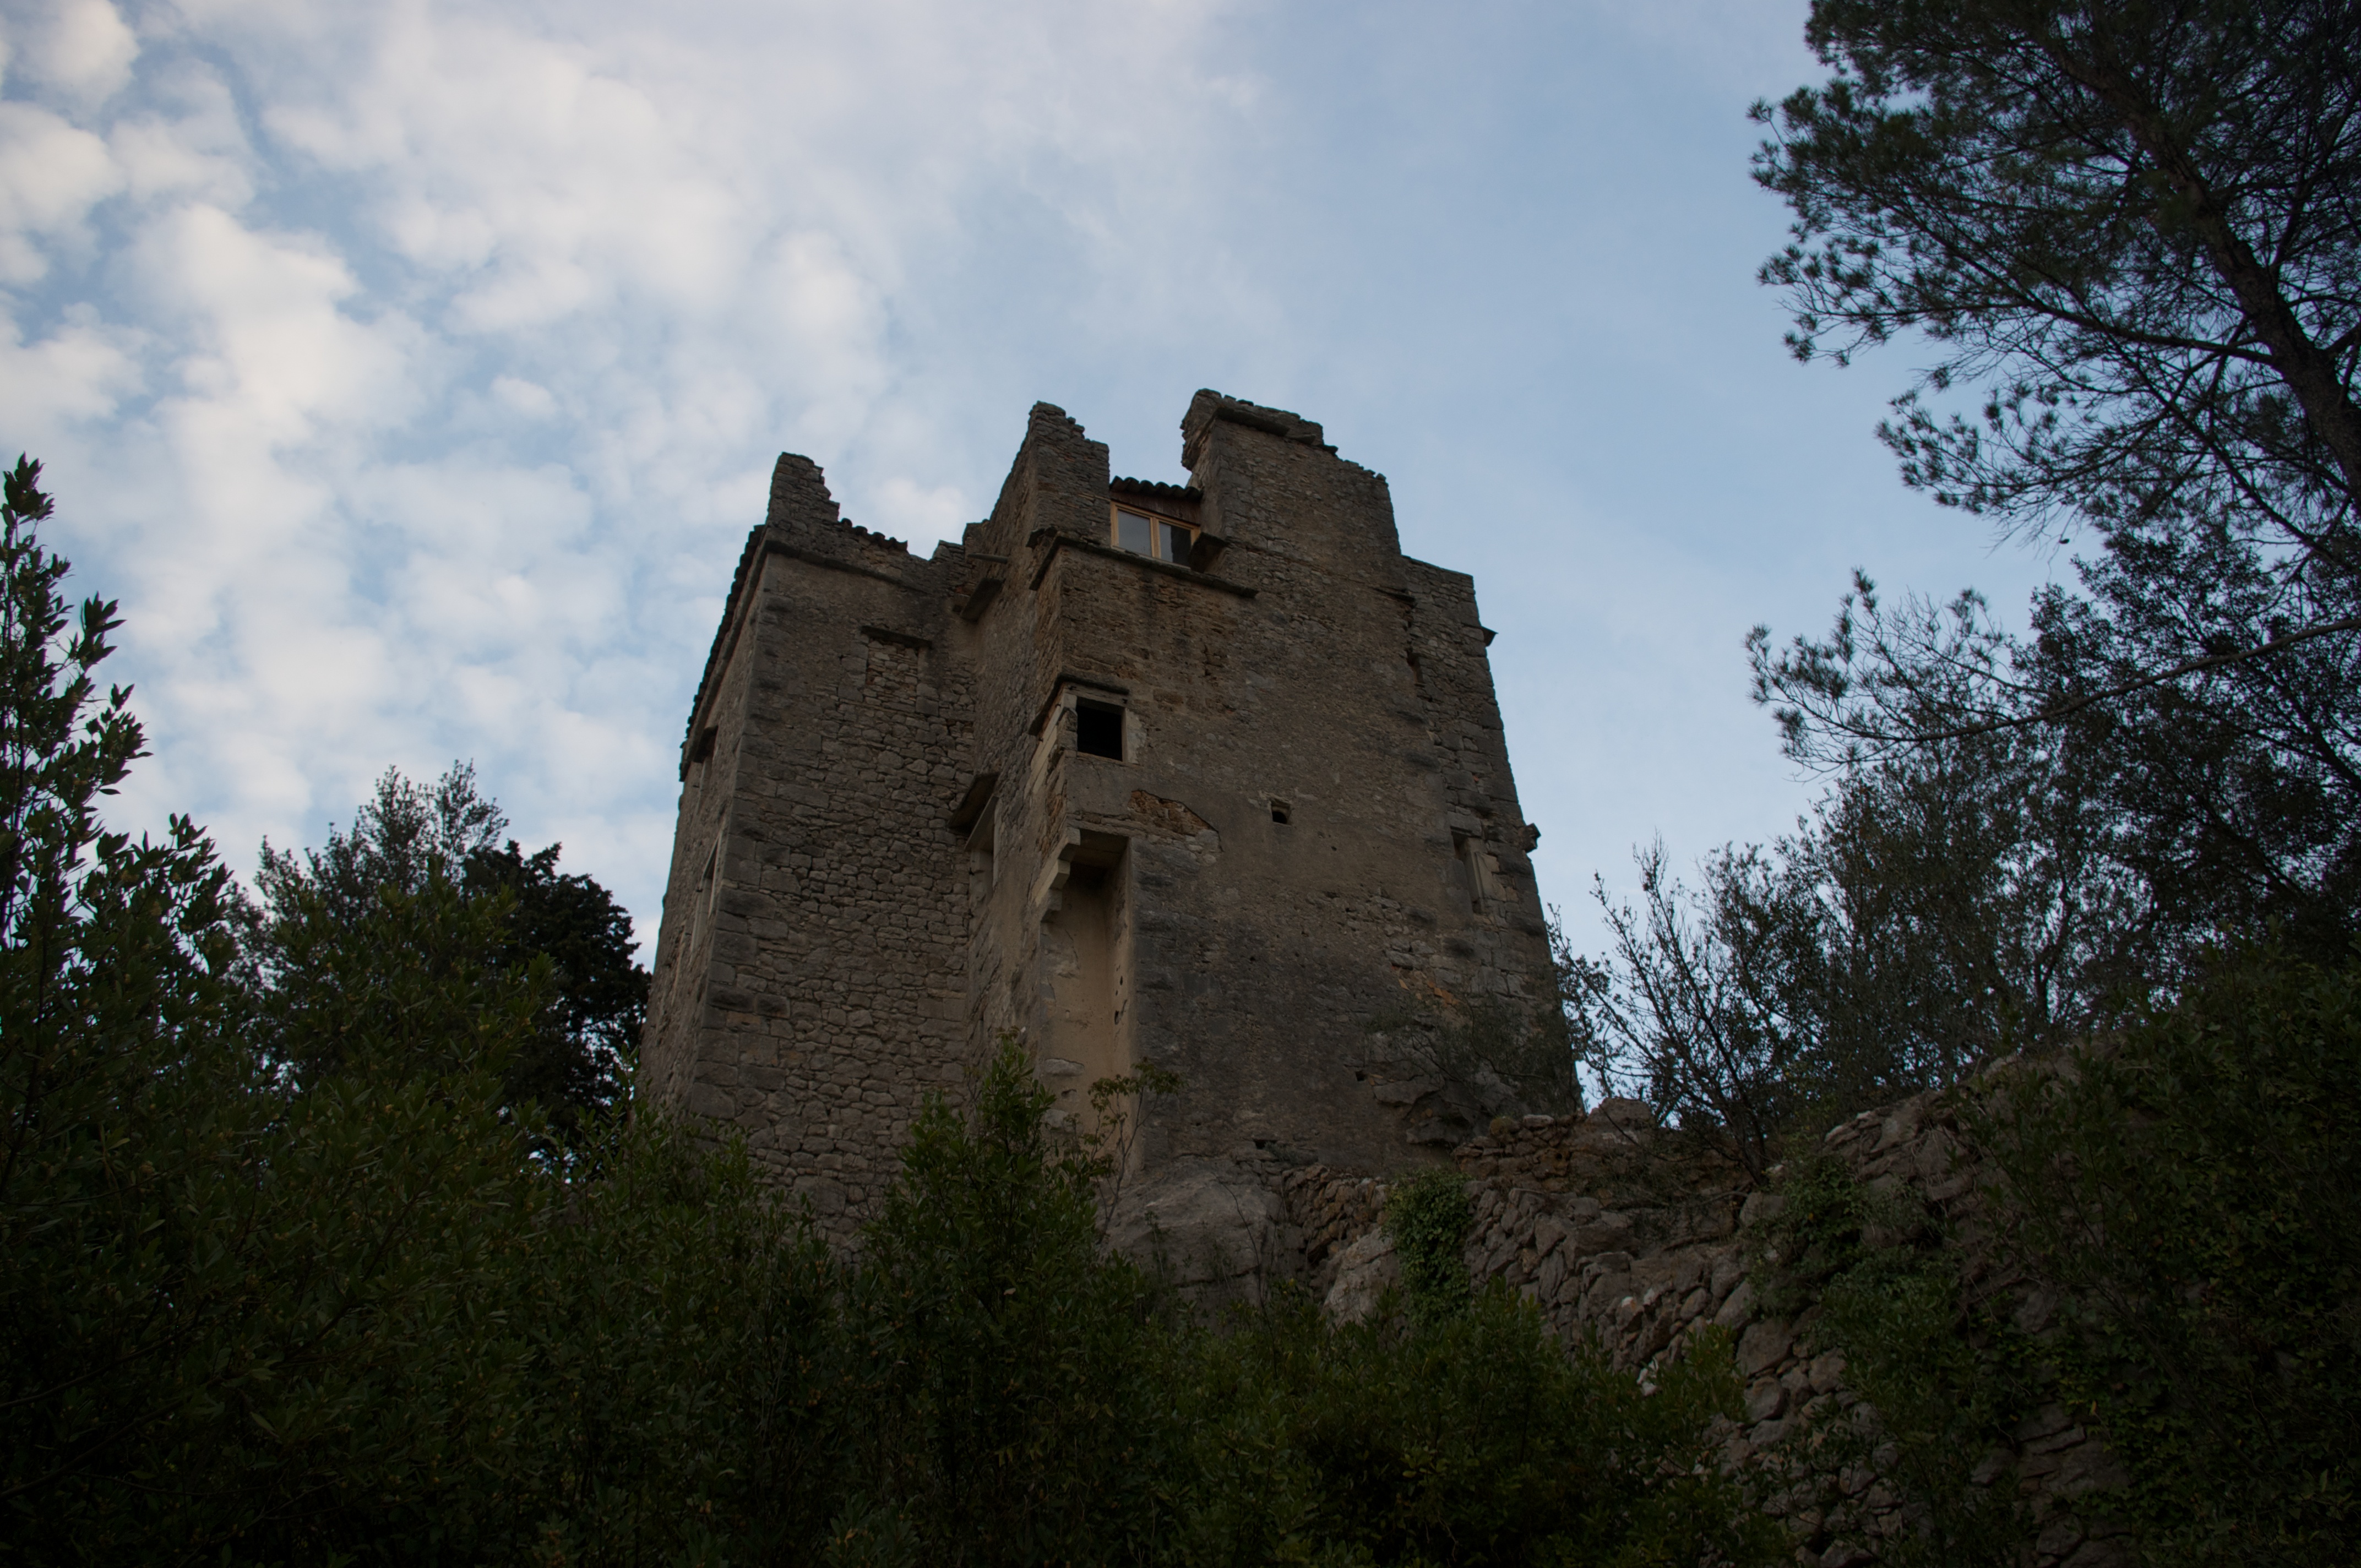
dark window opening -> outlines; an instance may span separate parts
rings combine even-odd
[[[1273,800],[1270,806],[1270,817],[1273,823],[1285,826],[1290,822],[1291,809],[1289,804],[1283,801]]]
[[[1124,711],[1121,707],[1087,701],[1078,701],[1076,708],[1076,742],[1078,750],[1086,754],[1122,760],[1124,753]]]
[[[719,846],[718,842],[711,850],[697,886],[689,938],[692,946],[701,939],[708,927],[717,904],[719,888]]]

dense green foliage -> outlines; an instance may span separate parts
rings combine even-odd
[[[0,788],[6,951],[0,1036],[6,1146],[0,1177],[0,1407],[9,1411],[0,1483],[12,1536],[42,1559],[209,1556],[232,1541],[288,1541],[361,1493],[398,1514],[474,1438],[476,1417],[512,1372],[513,1347],[480,1323],[524,1206],[480,1061],[518,1012],[491,1005],[438,1048],[432,1067],[389,1080],[333,1074],[294,1097],[252,1042],[263,1029],[256,1001],[239,981],[234,891],[201,834],[181,819],[160,845],[104,833],[94,810],[141,750],[121,688],[99,702],[92,669],[107,655],[113,605],[88,601],[71,637],[60,587],[66,564],[40,548],[35,531],[50,509],[23,461],[7,483],[5,550],[6,722]]]
[[[1705,1463],[1735,1391],[1724,1350],[1660,1372],[1654,1389],[1551,1342],[1528,1304],[1491,1294],[1408,1323],[1335,1331],[1300,1296],[1222,1324],[1204,1323],[1099,1242],[1094,1188],[1123,1146],[1071,1145],[1049,1132],[1049,1100],[1014,1044],[980,1067],[965,1099],[927,1107],[886,1205],[850,1255],[832,1255],[738,1147],[711,1147],[659,1123],[579,1116],[560,1138],[552,1110],[598,1111],[518,1067],[596,1038],[637,994],[587,987],[628,940],[601,889],[494,841],[499,815],[460,772],[426,792],[393,777],[324,852],[266,857],[261,908],[247,906],[191,824],[159,845],[105,834],[95,808],[141,751],[123,692],[96,696],[114,608],[93,600],[74,621],[59,592],[66,566],[35,538],[50,508],[27,464],[7,480],[0,861],[6,942],[0,993],[0,1551],[24,1563],[1620,1563],[1769,1559],[1737,1491]],[[1418,1221],[1455,1255],[1466,1201],[1451,1184]],[[1160,1087],[1152,1077],[1106,1087],[1108,1103]]]
[[[1154,1326],[1149,1282],[1122,1260],[1100,1261],[1091,1160],[1054,1141],[1044,1121],[1054,1098],[1038,1083],[1027,1053],[1005,1041],[961,1108],[939,1098],[917,1120],[899,1179],[868,1234],[846,1312],[871,1411],[857,1445],[868,1518],[900,1520],[911,1541],[933,1543],[928,1561],[952,1551],[975,1563],[1148,1561],[1171,1511],[1157,1483],[1170,1478],[1180,1439],[1157,1373],[1171,1354]]]
[[[1785,1557],[1778,1530],[1748,1511],[1738,1487],[1719,1472],[1712,1416],[1734,1411],[1738,1388],[1721,1342],[1663,1370],[1648,1388],[1585,1349],[1569,1354],[1548,1337],[1531,1305],[1496,1285],[1440,1322],[1415,1324],[1387,1315],[1338,1330],[1305,1298],[1290,1295],[1228,1333],[1202,1337],[1183,1397],[1199,1425],[1199,1487],[1180,1560],[1237,1566],[1274,1563],[1617,1565],[1775,1563]]]
[[[264,845],[257,880],[261,906],[246,912],[246,944],[270,1006],[274,1056],[298,1075],[338,1067],[351,1051],[437,1049],[479,1005],[469,987],[529,988],[535,1000],[531,1029],[515,1036],[503,1054],[503,1096],[511,1106],[532,1105],[562,1141],[577,1144],[624,1105],[644,1014],[648,978],[635,959],[629,916],[594,879],[557,872],[557,844],[527,856],[514,839],[500,843],[507,823],[495,803],[478,793],[472,768],[456,764],[430,789],[388,771],[346,832],[332,828],[325,848],[298,855]],[[379,970],[390,953],[413,966],[407,981]],[[366,1000],[357,987],[390,984],[409,990]],[[438,996],[458,1013],[436,1017],[419,1010]],[[393,1038],[339,1038],[342,1026]]]
[[[2101,1506],[2154,1563],[2347,1562],[2361,1506],[2361,1470],[2349,1440],[2361,1422],[2361,1244],[2350,1222],[2351,1194],[2361,1177],[2361,967],[2328,970],[2262,952],[2221,958],[2173,1006],[2145,1012],[2099,1047],[2021,1065],[1954,1092],[1958,1124],[1976,1162],[1990,1221],[1971,1243],[1916,1201],[1864,1190],[1825,1157],[1792,1162],[1778,1181],[1784,1207],[1753,1238],[1774,1309],[1817,1307],[1815,1333],[1848,1353],[1847,1379],[1879,1412],[1874,1437],[1832,1451],[1841,1460],[1885,1442],[1882,1471],[1908,1488],[1926,1522],[1916,1546],[1923,1561],[2012,1563],[2036,1528],[2010,1494],[2002,1455],[2022,1420],[2052,1403],[2103,1431],[2130,1483]]]
[[[2329,970],[2263,954],[2224,959],[2172,1008],[2143,1018],[2106,1049],[2078,1053],[2064,1074],[2005,1081],[1979,1099],[1967,1124],[1999,1172],[2009,1257],[2068,1305],[2059,1367],[2070,1400],[2098,1417],[2135,1478],[2125,1505],[2159,1563],[2312,1563],[2348,1559],[2361,1521],[2361,1464],[2350,1439],[2361,1427],[2361,1238],[2351,1212],[2361,1180],[2361,963]]]
[[[1400,1181],[1389,1195],[1384,1215],[1384,1227],[1396,1253],[1412,1321],[1424,1324],[1444,1322],[1466,1311],[1473,1289],[1462,1250],[1474,1217],[1465,1181],[1455,1169],[1431,1169]]]

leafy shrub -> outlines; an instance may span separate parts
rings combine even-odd
[[[900,1176],[862,1240],[863,1255],[846,1305],[858,1382],[847,1390],[860,1417],[852,1437],[870,1500],[850,1526],[889,1544],[900,1527],[881,1521],[879,1503],[928,1545],[931,1561],[969,1563],[1120,1562],[1145,1555],[1168,1506],[1155,1481],[1169,1464],[1170,1403],[1160,1396],[1158,1367],[1165,1362],[1149,1280],[1123,1259],[1100,1254],[1093,1194],[1096,1162],[1053,1135],[1044,1122],[1053,1098],[1040,1087],[1023,1047],[1005,1039],[976,1077],[966,1108],[936,1096],[915,1121]]]
[[[843,1274],[737,1143],[701,1147],[682,1128],[648,1117],[596,1149],[597,1164],[573,1172],[566,1212],[541,1234],[524,1272],[522,1330],[533,1352],[519,1420],[513,1528],[541,1561],[588,1565],[708,1560],[776,1561],[805,1557],[844,1487],[848,1383],[838,1310]]]
[[[180,817],[161,843],[104,832],[95,812],[143,749],[122,687],[100,699],[93,672],[108,655],[114,605],[86,600],[72,631],[60,588],[67,565],[36,538],[52,508],[23,460],[6,480],[0,647],[0,1517],[9,1548],[32,1562],[315,1556],[406,1530],[421,1544],[440,1539],[429,1503],[448,1479],[498,1464],[504,1420],[527,1356],[509,1320],[514,1262],[544,1202],[519,1162],[518,1129],[500,1122],[486,1059],[497,1059],[505,1014],[469,1019],[424,1070],[378,1076],[329,1072],[298,1094],[253,1043],[257,1010],[238,965],[234,892],[203,833]]]
[[[1178,1392],[1198,1434],[1198,1480],[1183,1559],[1193,1563],[1609,1564],[1778,1562],[1781,1543],[1719,1470],[1714,1417],[1736,1413],[1738,1393],[1725,1339],[1660,1372],[1652,1393],[1589,1346],[1570,1354],[1550,1338],[1532,1304],[1498,1286],[1477,1294],[1451,1317],[1413,1328],[1395,1320],[1334,1328],[1304,1294],[1284,1292],[1266,1313],[1235,1319],[1228,1332],[1203,1337]]]
[[[2007,1080],[1974,1107],[1969,1127],[2000,1177],[2012,1256],[2065,1304],[2060,1371],[2070,1399],[2104,1429],[2134,1481],[2123,1505],[2159,1563],[2347,1561],[2361,1520],[2361,1463],[2351,1439],[2361,1427],[2361,1230],[2352,1222],[2361,1165],[2361,966],[2327,969],[2253,950],[2218,959],[2176,1006],[2149,1013],[2104,1050],[2078,1052],[2061,1072]]]
[[[1474,1215],[1465,1179],[1453,1169],[1431,1169],[1397,1182],[1388,1199],[1383,1223],[1397,1255],[1413,1322],[1436,1324],[1463,1313],[1471,1299],[1471,1277],[1462,1252]]]
[[[2350,1435],[2361,1427],[2361,1241],[2350,1221],[2351,1195],[2361,1181],[2361,1001],[2356,974],[2252,951],[2219,957],[2175,1005],[2151,1009],[2100,1047],[2021,1063],[1958,1092],[1960,1121],[1986,1184],[1982,1264],[2057,1307],[2056,1329],[2035,1334],[2008,1315],[2013,1297],[1982,1298],[1962,1286],[1963,1248],[1917,1208],[1864,1190],[1832,1159],[1795,1160],[1782,1175],[1780,1215],[1754,1236],[1761,1284],[1776,1310],[1817,1303],[1819,1342],[1847,1351],[1847,1380],[1877,1410],[1883,1471],[1905,1489],[1924,1525],[1915,1545],[1927,1562],[2012,1562],[2030,1532],[2004,1479],[1977,1471],[2037,1407],[2058,1402],[2102,1434],[2130,1476],[2128,1489],[2096,1501],[2157,1563],[2347,1561],[2361,1491]],[[1848,1463],[1868,1452],[1834,1432],[1829,1463]]]

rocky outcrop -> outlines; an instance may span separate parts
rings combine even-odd
[[[1275,1281],[1300,1274],[1301,1245],[1281,1194],[1262,1168],[1228,1158],[1176,1159],[1143,1179],[1135,1178],[1115,1194],[1105,1238],[1113,1248],[1159,1271],[1167,1281],[1201,1305],[1214,1306],[1248,1298]]]

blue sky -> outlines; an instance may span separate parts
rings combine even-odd
[[[1920,360],[1903,344],[1844,370],[1790,359],[1778,301],[1752,281],[1785,216],[1748,178],[1748,103],[1815,79],[1797,2],[1728,0],[1434,5],[892,0],[708,4],[5,0],[0,30],[0,444],[44,457],[81,587],[123,600],[123,654],[154,750],[118,807],[126,827],[192,812],[246,872],[259,842],[317,843],[389,764],[424,777],[469,758],[530,846],[562,839],[567,865],[616,889],[652,939],[671,833],[680,727],[736,554],[782,448],[821,461],[849,517],[927,548],[988,510],[1034,400],[1058,402],[1111,445],[1118,474],[1180,479],[1178,419],[1200,385],[1300,411],[1391,483],[1406,550],[1476,576],[1544,893],[1589,946],[1591,875],[1629,882],[1631,847],[1661,832],[1675,861],[1784,830],[1810,797],[1746,696],[1745,630],[1817,631],[1857,565],[1891,590],[1983,587],[2004,612],[2063,566],[1903,490],[1872,429]]]

